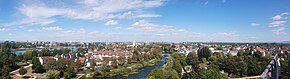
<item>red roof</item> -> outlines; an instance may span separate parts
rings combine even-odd
[[[99,58],[96,58],[95,60],[96,62],[100,62],[103,61]]]
[[[81,61],[85,61],[85,57],[79,57],[80,62]]]
[[[44,60],[49,60],[51,58],[48,56],[42,56],[41,59]]]
[[[120,51],[111,51],[107,50],[105,51],[96,51],[95,50],[94,55],[128,55],[132,53],[133,52]]]

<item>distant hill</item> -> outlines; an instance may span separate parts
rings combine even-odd
[[[290,44],[290,41],[282,41],[282,43],[286,43]]]

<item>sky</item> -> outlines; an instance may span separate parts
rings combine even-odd
[[[137,41],[166,42],[207,42],[211,41],[216,42],[271,42],[290,41],[289,20],[290,4],[290,0],[0,0],[0,40],[23,41],[82,41],[93,42],[114,41],[120,42],[124,41],[128,42]]]

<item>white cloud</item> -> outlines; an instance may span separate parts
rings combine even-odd
[[[95,35],[101,33],[98,31],[93,31],[95,32],[90,32],[87,34],[91,35]]]
[[[52,8],[48,8],[47,6],[43,5],[35,5],[29,6],[23,5],[20,9],[19,7],[19,11],[23,14],[29,18],[33,18],[31,19],[37,18],[35,19],[44,18],[48,18],[53,16],[60,15],[64,14],[66,12],[60,11],[62,9]]]
[[[76,34],[74,33],[80,34],[81,33],[85,33],[87,31],[83,28],[81,28],[77,30],[72,30],[62,31],[65,33],[73,33]]]
[[[249,37],[249,39],[258,39],[258,37],[256,37],[252,36],[254,37]]]
[[[84,37],[91,35],[95,34],[93,33],[95,32],[89,32],[88,34],[84,28],[78,28],[80,29],[75,29],[63,31],[60,33],[55,35],[54,37],[60,38],[68,40],[79,40],[77,41],[81,40],[84,40]],[[76,38],[77,37],[79,38]]]
[[[222,33],[218,33],[221,35],[228,37],[234,37],[239,36],[239,35],[233,32],[226,32]]]
[[[274,21],[272,22],[271,22],[269,27],[273,27],[284,26],[285,25],[287,21]]]
[[[171,32],[176,31],[176,28],[172,27],[174,26],[163,25],[159,25],[151,23],[146,20],[140,20],[136,22],[131,25],[133,27],[134,27],[135,30],[140,31],[144,31],[159,32]]]
[[[57,31],[62,30],[62,28],[57,26],[53,27],[43,27],[39,29],[29,29],[28,32],[32,32],[36,31],[41,32],[53,31]]]
[[[271,19],[276,20],[284,20],[288,19],[288,17],[289,13],[287,12],[283,12],[285,13],[282,13],[271,18]]]
[[[193,33],[188,31],[185,29],[181,29],[174,26],[168,25],[162,25],[150,23],[149,21],[145,20],[140,20],[138,21],[137,21],[130,26],[133,26],[126,29],[131,30],[132,30],[144,32],[148,32],[152,33],[156,32],[161,33],[168,33],[175,34],[186,33],[190,33],[194,34]]]
[[[255,26],[260,26],[260,24],[256,23],[251,23],[251,26],[257,27]]]
[[[54,5],[52,6],[48,3],[43,2],[39,1],[34,3],[29,3],[21,5],[23,6],[18,7],[18,11],[23,15],[26,17],[19,20],[21,21],[17,22],[13,22],[6,25],[8,25],[12,26],[21,25],[47,25],[53,23],[57,21],[54,17],[59,16],[66,17],[71,19],[75,19],[90,20],[96,21],[100,20],[118,18],[118,19],[129,18],[147,18],[158,17],[162,15],[151,13],[147,13],[147,9],[158,7],[162,5],[166,1],[164,0],[114,0],[80,0],[82,1],[71,2],[74,4],[68,5],[60,5],[62,6]],[[111,4],[114,3],[114,5]]]
[[[143,12],[139,13],[141,12],[135,12],[129,11],[121,14],[113,15],[109,18],[119,17],[117,18],[121,19],[128,18],[128,19],[137,18],[150,18],[159,17],[162,15],[151,13],[141,13]]]
[[[285,27],[280,27],[280,28],[272,30],[271,30],[274,34],[279,35],[283,35],[287,34],[285,31]]]
[[[282,18],[282,16],[281,15],[277,15],[271,18],[274,20],[281,20]]]
[[[162,37],[166,35],[164,34],[156,34],[156,36]]]
[[[51,17],[65,14],[66,10],[61,8],[50,8],[43,4],[35,4],[31,5],[28,5],[30,6],[24,5],[21,7],[17,9],[19,10],[21,14],[22,14],[27,18],[22,19],[19,23],[19,25],[23,24],[36,25],[47,25],[55,22],[57,21],[51,18]]]
[[[138,14],[135,16],[129,17],[132,18],[147,18],[156,17],[160,17],[162,15],[156,14]]]
[[[285,13],[282,13],[271,18],[273,21],[274,22],[269,23],[269,27],[279,27],[276,29],[271,30],[274,34],[279,35],[283,35],[287,34],[285,31],[286,28],[284,27],[287,22],[288,17],[289,13],[287,12],[283,12]]]
[[[14,35],[12,33],[8,33],[9,36]]]
[[[285,13],[281,13],[282,17],[284,15],[289,15],[289,13],[287,12],[283,12]]]
[[[63,38],[67,36],[64,34],[58,34],[60,33],[57,34],[53,37],[58,38]]]
[[[118,22],[114,20],[109,20],[111,21],[107,21],[104,25],[109,26],[113,26],[118,24]]]
[[[34,29],[29,29],[28,32],[33,32],[37,30]]]
[[[46,31],[56,31],[61,30],[63,29],[57,26],[55,27],[43,27],[39,30]]]
[[[121,18],[119,19],[126,18],[137,18],[154,17],[158,17],[159,15],[150,14],[146,13],[135,13],[131,11],[133,11],[142,10],[140,11],[150,8],[158,7],[164,4],[164,0],[154,0],[150,1],[146,0],[122,0],[118,1],[114,0],[85,0],[83,1],[78,2],[82,7],[82,9],[70,9],[68,12],[67,17],[76,19],[95,20],[108,19],[117,18]],[[114,3],[114,5],[111,4]]]
[[[150,23],[146,20],[140,20],[132,24],[132,26],[145,27],[150,27],[159,26],[151,23]]]
[[[133,27],[128,27],[127,30],[133,30],[135,28]]]
[[[180,29],[176,31],[182,32],[186,32],[186,30],[184,29]]]
[[[123,27],[116,27],[113,29],[121,29]]]
[[[4,28],[0,28],[0,32],[3,31],[8,31],[10,29]]]

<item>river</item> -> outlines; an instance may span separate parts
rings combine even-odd
[[[139,73],[135,74],[131,74],[127,76],[118,75],[116,76],[104,78],[101,79],[138,79],[145,78],[146,79],[149,74],[150,74],[153,69],[157,68],[161,68],[166,62],[166,57],[168,56],[164,55],[162,58],[162,60],[157,64],[153,66],[148,66],[141,69],[139,69]]]

